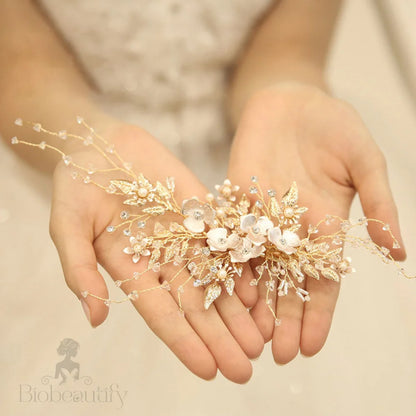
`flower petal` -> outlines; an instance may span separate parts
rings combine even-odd
[[[277,246],[279,240],[282,234],[280,228],[278,227],[274,227],[268,231],[268,235],[269,241],[270,241]]]
[[[194,198],[188,199],[183,201],[182,206],[182,213],[185,215],[190,215],[193,211],[202,207],[201,203],[200,203],[196,197],[192,197]]]
[[[240,219],[240,227],[242,231],[248,232],[250,228],[256,224],[256,216],[253,214],[249,214],[242,216]]]
[[[300,240],[299,236],[295,233],[291,231],[287,230],[286,229],[283,233],[283,237],[286,241],[288,243],[286,244],[292,247],[296,247],[300,245]]]
[[[264,235],[274,226],[273,222],[268,218],[265,216],[261,216],[257,221],[257,222],[256,226],[259,227],[260,233]]]
[[[232,296],[235,284],[235,282],[233,278],[231,277],[227,277],[224,282],[225,287],[227,292],[230,296]]]
[[[205,224],[203,220],[198,220],[191,216],[192,217],[187,217],[185,218],[183,223],[186,228],[190,231],[194,233],[199,233],[203,232],[205,228]]]
[[[227,236],[227,229],[223,228],[214,228],[207,232],[207,236],[210,240],[214,240],[215,241],[221,238],[226,238]]]

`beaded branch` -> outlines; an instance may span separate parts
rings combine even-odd
[[[170,290],[173,282],[186,272],[188,277],[176,287],[179,311],[184,314],[181,297],[187,285],[204,288],[204,308],[208,309],[224,291],[226,296],[233,296],[236,279],[240,278],[245,264],[255,258],[255,277],[248,284],[256,287],[263,278],[266,289],[266,303],[274,317],[276,325],[281,324],[272,307],[272,292],[283,298],[292,290],[302,302],[310,302],[310,294],[300,286],[306,277],[318,280],[322,278],[337,282],[353,271],[350,257],[342,258],[342,248],[345,242],[354,247],[362,247],[377,255],[386,263],[393,263],[401,276],[414,279],[393,258],[387,248],[376,244],[369,238],[362,238],[348,232],[355,227],[365,227],[370,222],[381,224],[382,228],[392,239],[394,250],[401,247],[391,231],[389,225],[377,219],[361,218],[356,222],[329,214],[315,225],[310,225],[303,231],[299,220],[308,208],[298,206],[298,190],[295,182],[279,200],[274,190],[270,189],[264,194],[255,176],[251,177],[250,198],[244,193],[239,194],[239,186],[233,184],[227,179],[220,185],[216,185],[218,196],[208,193],[204,202],[195,197],[179,202],[174,197],[175,185],[174,178],[168,177],[164,185],[158,181],[152,183],[141,173],[134,172],[131,163],[125,162],[113,145],[98,134],[79,116],[76,121],[87,130],[86,136],[71,134],[65,131],[53,132],[45,129],[38,123],[28,123],[35,131],[65,140],[70,139],[81,141],[84,145],[93,147],[110,167],[106,169],[95,169],[92,165],[84,166],[79,164],[57,147],[45,142],[33,143],[13,137],[11,143],[53,150],[60,154],[66,167],[73,169],[71,173],[73,179],[97,186],[110,194],[122,196],[124,200],[119,223],[106,226],[107,233],[120,234],[126,239],[126,246],[123,250],[127,260],[138,266],[138,270],[123,280],[115,280],[116,287],[145,278],[147,273],[160,271],[163,266],[170,264],[176,267],[173,277],[156,286],[140,290],[131,290],[124,299],[116,300],[103,298],[85,289],[80,293],[84,297],[90,296],[102,301],[107,305],[129,301],[136,302],[142,293],[157,289]],[[98,174],[110,172],[128,179],[109,179],[106,184],[98,182]],[[337,226],[337,231],[330,234],[321,232],[325,225]],[[163,226],[161,220],[175,218]],[[22,126],[24,121],[17,119],[14,124]],[[150,222],[153,232],[145,232]],[[299,235],[302,231],[307,235],[303,239]]]

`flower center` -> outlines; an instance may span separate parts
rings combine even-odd
[[[292,207],[286,207],[284,210],[284,216],[288,218],[290,218],[294,216],[294,211]]]
[[[252,226],[252,231],[254,234],[258,234],[260,232],[260,228],[258,226],[254,226],[253,228]]]
[[[287,242],[285,238],[280,238],[280,240],[279,240],[281,244],[285,246],[286,244],[287,246]]]
[[[138,195],[143,198],[147,196],[148,194],[148,190],[146,188],[142,187],[138,189]]]
[[[194,219],[199,221],[199,220],[203,219],[203,213],[201,211],[197,210],[196,210],[193,215]]]
[[[218,243],[222,245],[226,243],[226,239],[222,237],[218,239]]]
[[[223,280],[227,277],[227,273],[226,270],[222,269],[217,273],[217,275],[218,279]]]

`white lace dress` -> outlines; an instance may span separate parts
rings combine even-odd
[[[173,149],[178,144],[197,143],[222,140],[227,136],[223,105],[227,71],[234,61],[257,19],[265,12],[272,0],[205,0],[191,1],[169,0],[126,0],[115,2],[111,0],[42,0],[41,2],[63,36],[69,43],[87,73],[102,93],[103,104],[112,112],[129,121],[141,125]]]

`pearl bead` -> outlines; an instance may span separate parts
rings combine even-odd
[[[143,188],[139,188],[138,193],[139,196],[143,198],[147,196],[148,195],[148,191],[147,189],[142,187]]]

